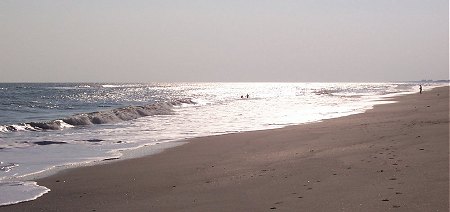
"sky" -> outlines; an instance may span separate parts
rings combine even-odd
[[[0,5],[0,82],[378,82],[449,78],[449,0],[239,0],[216,1],[210,0],[42,0],[1,0]]]

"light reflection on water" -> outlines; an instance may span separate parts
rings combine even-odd
[[[34,85],[33,95],[46,96],[37,100],[17,91],[18,103],[22,101],[24,107],[29,107],[28,103],[56,106],[38,110],[35,116],[42,120],[49,120],[79,112],[89,112],[133,105],[138,105],[189,98],[198,104],[185,104],[175,107],[172,115],[149,116],[123,122],[77,127],[62,130],[33,132],[27,131],[0,133],[1,163],[6,164],[16,164],[6,172],[0,171],[0,181],[15,181],[27,179],[20,177],[66,164],[81,163],[89,161],[97,161],[107,158],[120,156],[119,150],[132,148],[186,138],[224,133],[277,128],[289,125],[318,121],[362,112],[379,103],[379,97],[394,93],[404,93],[415,91],[415,84],[390,83],[179,83],[177,84],[126,84],[80,84],[44,85]],[[65,142],[67,144],[37,146],[32,142],[49,141]],[[25,113],[21,120],[31,116]],[[48,92],[49,88],[57,91]],[[250,98],[244,98],[248,93]],[[55,99],[55,94],[60,97]]]

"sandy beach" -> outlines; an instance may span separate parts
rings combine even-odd
[[[397,103],[376,106],[365,113],[313,123],[276,129],[191,139],[188,144],[169,149],[159,154],[100,165],[71,169],[43,179],[38,180],[38,184],[49,187],[52,191],[36,200],[10,206],[0,207],[0,211],[367,211],[449,211],[449,87],[444,87],[426,91],[422,94],[413,94],[393,98]]]

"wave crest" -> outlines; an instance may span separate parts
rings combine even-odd
[[[157,115],[169,115],[173,114],[173,108],[176,106],[180,106],[188,104],[196,104],[190,99],[182,99],[166,102],[162,102],[141,106],[131,106],[109,110],[89,113],[78,114],[59,120],[54,120],[46,122],[37,122],[23,123],[15,125],[4,125],[0,126],[0,132],[18,131],[22,131],[26,130],[30,131],[47,130],[59,130],[76,126],[81,126],[99,124],[117,123],[117,122],[133,120],[141,117]]]

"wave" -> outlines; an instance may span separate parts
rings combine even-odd
[[[14,163],[7,163],[0,161],[0,171],[4,172],[8,172],[19,165]]]
[[[12,125],[0,125],[0,132],[27,131],[56,130],[60,130],[77,126],[82,126],[100,124],[117,123],[117,122],[133,120],[141,117],[157,115],[169,115],[173,114],[173,108],[177,106],[197,104],[190,99],[182,99],[166,102],[162,102],[141,106],[131,106],[109,110],[89,113],[78,114],[62,119],[54,120],[46,122],[35,122],[23,123]]]
[[[102,85],[101,86],[101,87],[106,88],[121,88],[134,87],[138,87],[142,85],[138,84],[104,84]]]

